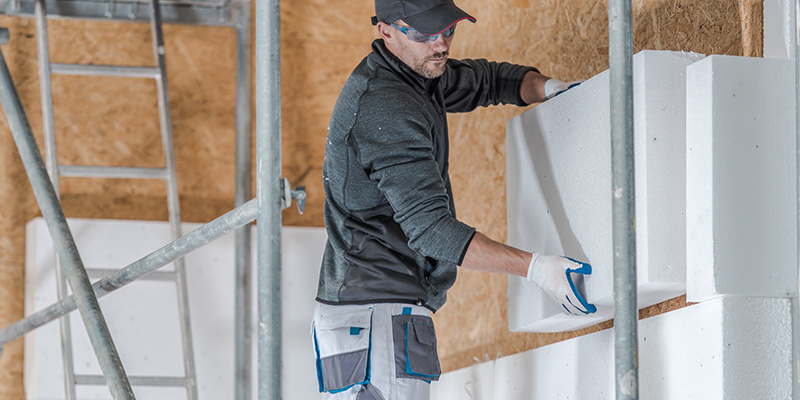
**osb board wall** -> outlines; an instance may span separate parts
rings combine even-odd
[[[305,215],[299,216],[295,210],[284,210],[284,222],[289,225],[323,226],[321,171],[328,118],[339,90],[355,64],[367,53],[375,31],[368,20],[373,14],[372,0],[353,0],[332,6],[325,0],[282,1],[282,83],[283,173],[295,185],[305,185],[309,194]],[[235,33],[232,29],[166,25],[165,34],[170,99],[183,220],[208,221],[233,207],[235,99]],[[546,75],[568,80],[586,78],[608,68],[607,3],[582,0],[459,0],[459,4],[479,19],[477,24],[462,23],[452,49],[453,57],[480,57],[535,65]],[[53,87],[60,163],[162,166],[154,83],[147,81],[101,78],[53,77]],[[704,0],[634,1],[634,48],[694,51],[699,53],[761,56],[761,1]],[[525,109],[497,107],[449,117],[452,148],[451,171],[460,218],[496,239],[505,241],[505,122]],[[578,333],[537,335],[507,333],[505,276],[462,271],[445,307],[436,316],[443,370],[452,370],[500,354],[510,354],[574,336]],[[0,315],[0,328],[23,317],[24,224],[38,212],[4,118],[0,118]],[[53,20],[49,22],[52,61],[109,64],[153,65],[147,24]],[[164,188],[160,182],[62,179],[61,191],[67,216],[88,218],[165,219]],[[0,16],[0,24],[11,29],[11,42],[3,50],[37,139],[41,142],[41,117],[33,20]],[[0,399],[22,399],[22,349],[20,340],[6,346],[0,365]],[[685,305],[681,297],[640,313],[643,317]],[[336,29],[309,28],[308,15]],[[580,333],[609,327],[606,323]]]

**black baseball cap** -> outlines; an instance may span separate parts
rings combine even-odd
[[[474,23],[476,19],[456,6],[452,0],[375,0],[375,6],[376,16],[372,17],[372,24],[376,25],[378,21],[390,23],[398,20],[402,20],[414,29],[426,34],[438,34],[457,22],[466,19]]]

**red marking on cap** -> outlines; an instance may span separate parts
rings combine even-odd
[[[435,35],[440,34],[452,26],[461,21],[467,19],[465,20],[469,20],[474,23],[476,22],[476,18],[464,17],[458,20],[457,20],[443,29],[439,32],[430,35]]]

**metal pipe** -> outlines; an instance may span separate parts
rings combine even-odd
[[[638,399],[638,320],[635,246],[634,151],[632,55],[632,14],[631,0],[609,0],[609,48],[610,70],[610,114],[612,169],[612,196],[614,257],[615,355],[616,399],[621,400]]]
[[[53,186],[47,174],[45,166],[4,58],[0,51],[0,100],[8,120],[8,124],[17,146],[38,203],[51,235],[56,251],[64,266],[68,281],[76,298],[76,302],[100,366],[112,396],[116,399],[133,399],[134,395],[97,300],[92,290],[89,280],[70,231]]]
[[[61,176],[73,177],[108,178],[131,179],[168,179],[168,172],[166,168],[134,167],[89,166],[73,165],[58,166],[58,170]]]
[[[51,63],[51,70],[53,74],[79,76],[97,76],[118,77],[141,78],[148,78],[155,79],[159,74],[159,69],[155,67],[121,66],[105,65],[68,64],[62,63]]]
[[[177,240],[151,253],[93,284],[92,288],[98,299],[134,281],[143,277],[181,257],[221,237],[239,227],[254,220],[257,213],[257,201],[253,199]],[[75,295],[72,295],[5,328],[0,331],[0,346],[12,341],[33,330],[76,309]]]
[[[263,400],[280,400],[282,393],[281,378],[282,370],[281,259],[281,209],[281,148],[280,21],[280,0],[265,0],[256,2],[256,71],[257,197],[259,206],[257,230],[258,244],[258,273],[257,284],[259,309],[258,314],[258,399]]]
[[[250,7],[252,3],[248,2],[240,6],[239,24],[237,28],[236,67],[236,174],[235,205],[238,206],[252,197],[252,127],[251,123],[252,91],[251,40]],[[250,400],[252,396],[251,345],[252,341],[251,324],[252,315],[251,256],[251,225],[248,224],[236,231],[235,244],[235,277],[235,400]]]
[[[152,281],[175,282],[175,271],[155,271],[146,276],[139,278],[145,280]],[[87,269],[87,273],[90,279],[100,279],[113,274],[118,271],[115,269],[97,269],[91,268]]]
[[[797,206],[797,232],[798,280],[798,295],[791,299],[792,321],[792,398],[795,400],[800,400],[800,297],[800,254],[800,0],[794,0],[795,15],[793,28],[795,33],[794,37],[795,87],[795,92],[796,154],[796,184]]]

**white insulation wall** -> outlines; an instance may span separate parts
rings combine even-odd
[[[712,56],[687,67],[687,208],[687,300],[694,302],[725,294],[731,295],[785,297],[797,295],[797,185],[795,115],[794,61],[723,56]]]
[[[683,53],[644,51],[634,55],[634,127],[637,263],[639,308],[686,293],[688,301],[701,303],[639,322],[639,393],[645,399],[791,399],[791,297],[797,296],[797,215],[796,204],[794,62],[788,60],[719,56],[702,57]],[[590,262],[595,270],[585,281],[586,297],[600,309],[596,318],[562,316],[535,285],[513,277],[509,279],[509,322],[511,330],[547,331],[576,329],[613,316],[613,288],[611,226],[610,134],[608,120],[608,77],[606,72],[510,121],[507,129],[509,243],[531,250],[566,255]],[[613,331],[603,331],[452,373],[437,386],[437,399],[609,399],[614,397]],[[668,283],[681,284],[677,293]]]
[[[574,330],[613,318],[613,246],[611,202],[612,198],[611,149],[609,107],[609,80],[607,71],[513,119],[507,125],[508,240],[511,245],[527,250],[568,256],[591,264],[594,272],[585,281],[587,299],[599,308],[591,317],[574,318],[563,314],[536,285],[514,276],[509,276],[509,328],[513,331],[551,332]],[[633,58],[634,101],[635,193],[636,245],[640,309],[684,294],[686,279],[685,159],[686,149],[686,67],[703,57],[693,53],[642,51]]]
[[[725,297],[639,321],[639,398],[650,400],[751,400],[756,399],[791,400],[791,312],[789,299]],[[433,386],[432,400],[525,400],[536,399],[559,400],[594,400],[615,398],[614,356],[614,334],[612,329],[599,332],[477,365],[449,373]]]

